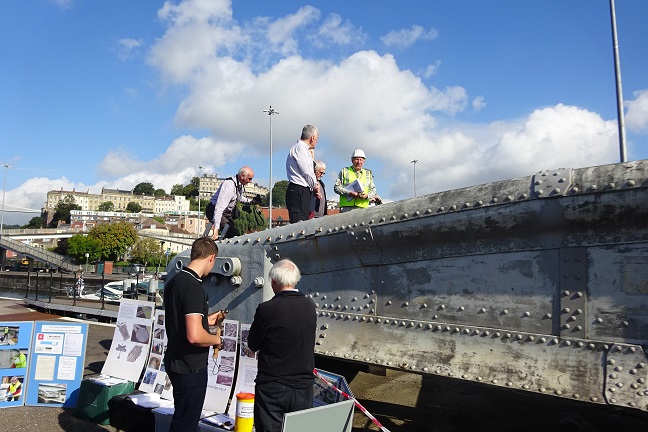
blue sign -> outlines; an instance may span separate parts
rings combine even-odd
[[[31,349],[32,357],[30,361],[29,368],[27,393],[25,403],[29,405],[55,406],[72,408],[76,406],[83,374],[84,368],[88,329],[88,323],[73,323],[54,321],[35,322]]]
[[[0,322],[0,408],[14,406],[23,406],[25,398],[25,389],[27,385],[27,377],[28,365],[31,357],[30,346],[34,322]]]

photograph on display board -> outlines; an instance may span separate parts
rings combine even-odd
[[[23,384],[25,380],[23,375],[17,376],[6,376],[2,377],[0,387],[0,401],[7,402],[20,401],[22,397],[24,385]]]
[[[9,346],[18,344],[20,328],[21,327],[17,326],[6,325],[0,328],[0,347],[9,345]]]
[[[67,384],[42,383],[38,385],[38,403],[49,404],[63,404],[66,400],[67,388]]]

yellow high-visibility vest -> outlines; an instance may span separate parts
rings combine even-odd
[[[371,171],[367,169],[362,169],[359,174],[351,167],[347,167],[343,169],[343,187],[353,182],[357,179],[363,187],[363,192],[368,193],[368,189],[371,178]],[[356,207],[365,208],[369,206],[369,199],[352,198],[348,198],[347,195],[340,195],[340,207]]]

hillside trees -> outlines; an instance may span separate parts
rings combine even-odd
[[[136,242],[138,238],[137,232],[133,226],[126,222],[119,222],[110,224],[100,224],[90,229],[87,235],[82,234],[78,234],[68,239],[66,254],[75,257],[79,262],[85,259],[85,253],[89,253],[89,258],[93,260],[100,260],[105,259],[115,261],[125,254],[129,247],[133,246]],[[59,241],[59,249],[62,246]]]

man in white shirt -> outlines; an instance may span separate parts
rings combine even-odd
[[[313,157],[310,152],[317,144],[319,135],[318,130],[315,126],[307,125],[303,128],[300,140],[290,149],[286,162],[286,170],[289,183],[286,193],[286,204],[289,214],[290,223],[308,220],[311,200],[311,195],[321,199],[320,186],[313,169]]]

